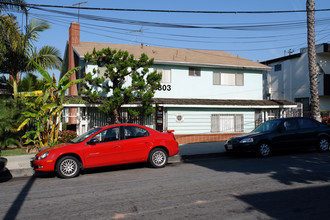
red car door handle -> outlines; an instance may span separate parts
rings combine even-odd
[[[114,148],[119,148],[121,146],[116,145],[118,146],[114,146]]]

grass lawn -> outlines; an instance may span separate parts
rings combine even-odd
[[[1,156],[3,157],[10,156],[26,155],[27,154],[36,154],[35,152],[31,153],[28,153],[26,152],[26,148],[18,148],[14,149],[10,149],[2,150]]]

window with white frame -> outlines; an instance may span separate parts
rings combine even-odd
[[[158,68],[153,69],[157,71],[157,72],[161,72],[162,74],[162,78],[160,82],[161,83],[171,83],[171,69],[166,69]]]
[[[197,67],[189,67],[189,76],[201,76],[201,68]]]
[[[244,128],[243,119],[243,114],[212,114],[211,117],[211,132],[214,133],[228,133],[243,132]]]
[[[217,72],[213,72],[213,85],[219,85],[236,86],[243,86],[244,84],[244,74],[242,73],[231,73]]]

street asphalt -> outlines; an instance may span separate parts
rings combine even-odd
[[[224,143],[226,142],[207,142],[203,143],[199,143],[183,144],[179,146],[179,154],[169,158],[169,163],[178,163],[184,160],[184,158],[191,156],[198,157],[204,157],[211,154],[220,154],[225,152]],[[8,161],[6,167],[7,171],[0,173],[0,182],[5,181],[12,178],[33,176],[35,171],[31,168],[30,163],[34,156],[33,154],[27,154],[29,155],[11,156],[6,157]]]

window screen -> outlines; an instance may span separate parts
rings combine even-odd
[[[157,72],[161,72],[162,74],[162,78],[160,82],[163,83],[171,83],[171,69],[163,69],[157,68],[154,70],[157,70]]]
[[[243,123],[243,115],[241,114],[212,114],[211,117],[211,132],[216,133],[226,133],[243,132],[244,128]]]
[[[213,72],[213,85],[218,85],[235,86],[243,86],[244,84],[244,74],[242,73],[227,73],[217,72]]]

